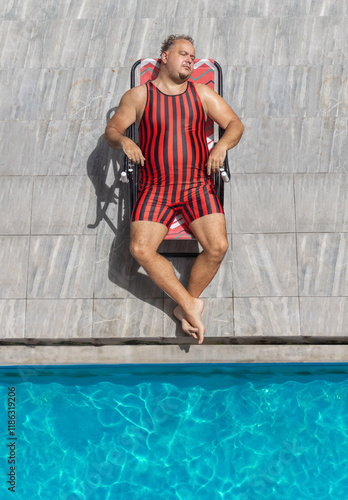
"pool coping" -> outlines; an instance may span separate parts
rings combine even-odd
[[[35,338],[8,338],[0,339],[0,346],[16,346],[20,345],[27,346],[75,346],[97,346],[120,345],[177,345],[181,346],[186,345],[196,345],[197,341],[188,336],[179,339],[170,337],[111,337],[59,338],[43,338],[39,337]],[[348,336],[319,336],[315,337],[311,336],[255,336],[223,337],[205,337],[203,345],[297,345],[348,345]]]
[[[348,362],[348,345],[242,345],[198,345],[187,344],[183,345],[102,345],[98,346],[84,345],[0,345],[0,366],[39,365],[45,366],[50,365],[110,364],[187,363],[343,363]]]

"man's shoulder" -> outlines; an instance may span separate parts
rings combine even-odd
[[[208,86],[208,85],[196,83],[198,84],[195,84],[196,91],[203,106],[206,114],[208,113],[210,105],[213,103],[215,103],[217,99],[220,99],[219,95],[212,89]]]
[[[146,99],[147,93],[145,84],[143,84],[132,88],[125,92],[125,93],[122,98],[123,103],[138,105],[143,103]]]
[[[200,96],[213,95],[217,93],[207,85],[199,83],[195,83],[195,87],[197,91]]]

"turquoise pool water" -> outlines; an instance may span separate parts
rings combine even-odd
[[[136,365],[65,367],[0,368],[2,441],[0,499],[48,500],[78,500],[83,499],[100,500],[175,500],[212,500],[287,499],[348,500],[348,365]],[[15,434],[9,437],[8,411],[9,387],[15,391]],[[8,490],[6,475],[10,472],[9,456],[15,459],[15,493]]]

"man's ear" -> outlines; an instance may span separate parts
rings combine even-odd
[[[161,56],[161,60],[163,64],[166,64],[167,62],[168,56],[168,52],[166,51],[164,51]]]

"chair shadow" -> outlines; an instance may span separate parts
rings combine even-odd
[[[179,338],[187,337],[182,331],[179,323],[173,316],[172,312],[175,306],[175,302],[167,298],[166,294],[149,278],[131,254],[129,250],[130,234],[130,219],[129,184],[121,183],[121,173],[123,169],[123,161],[124,155],[122,151],[109,148],[102,134],[99,138],[96,146],[89,156],[87,162],[87,174],[94,187],[96,196],[96,217],[93,223],[88,224],[89,228],[94,229],[98,227],[103,220],[115,235],[109,252],[108,273],[108,279],[117,286],[125,290],[133,296],[159,309],[176,323],[175,336]],[[192,259],[185,259],[178,257],[168,257],[183,285],[187,286],[186,280],[189,275],[192,264]],[[117,205],[116,216],[112,219],[108,214],[113,205]],[[118,108],[111,108],[107,115],[107,123],[111,116]],[[111,185],[106,184],[110,176],[114,179]],[[180,347],[187,351],[189,347],[187,344]],[[160,306],[158,300],[153,299],[163,299]]]
[[[89,228],[94,229],[98,227],[102,221],[107,224],[115,236],[111,245],[109,256],[108,278],[112,283],[125,290],[135,297],[156,306],[155,298],[163,298],[164,294],[142,270],[129,251],[130,225],[129,185],[121,182],[121,174],[124,156],[122,151],[110,148],[102,135],[98,140],[96,146],[89,156],[87,162],[87,174],[94,187],[96,196],[96,217],[93,223],[88,224]],[[107,123],[117,108],[112,108],[107,115]],[[107,214],[111,211],[112,205],[117,205],[117,209],[113,211],[113,218]],[[114,179],[110,186],[107,182],[110,177]]]

